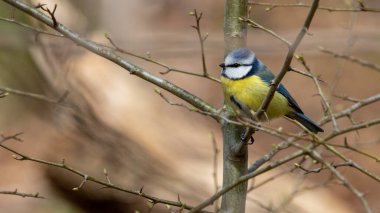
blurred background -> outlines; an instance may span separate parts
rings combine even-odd
[[[112,183],[131,189],[139,190],[144,185],[144,192],[164,199],[177,200],[178,193],[186,204],[195,205],[214,193],[212,172],[214,152],[211,135],[215,135],[218,148],[222,149],[222,140],[219,125],[210,118],[167,103],[154,92],[155,86],[136,77],[112,63],[77,46],[67,39],[36,33],[12,23],[0,21],[0,86],[45,95],[57,101],[67,91],[68,95],[61,104],[53,104],[26,97],[11,94],[0,100],[0,134],[7,135],[23,132],[21,143],[10,141],[5,144],[27,155],[56,162],[65,159],[66,164],[104,181],[103,168],[107,169]],[[198,73],[202,72],[200,46],[196,32],[191,26],[195,24],[194,17],[188,14],[195,9],[204,13],[201,22],[202,33],[208,33],[205,49],[208,70],[212,76],[219,77],[218,64],[223,61],[223,1],[203,0],[120,0],[106,1],[96,0],[56,1],[34,1],[30,3],[46,3],[50,9],[57,5],[56,19],[86,38],[109,45],[104,33],[109,34],[118,46],[139,55],[148,55],[153,59],[176,68]],[[309,33],[304,39],[297,52],[303,54],[309,66],[324,81],[323,90],[330,99],[334,111],[339,111],[353,104],[333,96],[338,95],[362,99],[380,92],[380,72],[323,53],[319,50],[320,46],[336,52],[355,56],[380,65],[380,30],[378,26],[380,13],[362,12],[329,12],[318,9]],[[60,169],[29,162],[15,161],[9,152],[0,148],[1,169],[0,190],[13,190],[17,188],[20,192],[38,193],[48,198],[43,200],[5,195],[0,195],[0,209],[4,212],[135,212],[149,212],[147,201],[141,198],[112,190],[87,182],[80,191],[72,191],[83,179]],[[302,188],[318,185],[330,177],[329,171],[309,175],[305,178],[297,171],[286,174],[249,193],[247,201],[247,212],[302,212],[362,212],[363,208],[353,194],[336,182],[309,191]],[[164,69],[153,64],[128,56],[124,56],[132,62],[200,97],[218,108],[222,107],[223,99],[220,85],[210,80],[173,72],[163,75]],[[293,41],[307,13],[307,8],[277,8],[267,11],[265,6],[252,6],[251,18],[289,40]],[[323,117],[323,108],[312,79],[293,73],[288,73],[283,82],[307,115],[317,121]],[[248,46],[255,51],[258,57],[276,73],[281,67],[288,48],[281,41],[258,29],[250,29],[248,35]],[[365,195],[374,211],[380,209],[380,204],[377,200],[380,190],[380,184],[350,168],[341,168],[342,173]],[[380,155],[379,136],[380,127],[375,126],[356,133],[346,135],[349,142],[374,155]],[[255,144],[249,147],[250,163],[269,151],[273,145],[281,141],[275,137],[259,132],[255,136]],[[0,17],[11,18],[48,31],[46,27],[0,1]],[[354,114],[355,121],[363,121],[380,117],[380,104],[373,104]],[[379,165],[373,160],[347,152],[348,156],[376,174],[380,174]],[[358,8],[358,1],[351,0],[332,1],[322,0],[320,4],[327,7]],[[298,132],[300,128],[282,118],[269,122],[270,127],[281,127],[290,132]],[[289,168],[291,163],[256,178],[256,183]],[[365,7],[380,8],[380,2],[373,0],[364,0]],[[150,212],[168,212],[164,205],[157,205]],[[221,184],[221,155],[218,159],[218,183]],[[162,90],[167,98],[176,103],[183,102]],[[282,3],[310,3],[310,1],[271,1]],[[332,143],[343,144],[343,137],[337,137]],[[351,124],[343,118],[339,123],[342,127]],[[276,159],[294,151],[290,149],[281,153]],[[326,132],[331,131],[331,123],[324,126]],[[294,67],[303,68],[298,62],[293,62]]]

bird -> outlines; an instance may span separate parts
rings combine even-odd
[[[219,65],[221,68],[221,80],[226,104],[232,107],[233,111],[239,115],[247,115],[247,110],[251,116],[252,111],[257,112],[270,88],[270,86],[275,78],[275,76],[269,68],[256,57],[255,53],[248,48],[244,47],[233,50],[226,56],[224,62]],[[324,132],[324,130],[308,117],[306,116],[297,103],[284,86],[280,83],[277,88],[265,114],[267,119],[271,119],[283,116],[293,120],[296,120],[312,133]]]

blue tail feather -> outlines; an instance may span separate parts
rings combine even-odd
[[[299,112],[294,112],[291,114],[286,115],[286,117],[288,117],[297,121],[300,123],[306,128],[310,131],[314,133],[323,132],[325,131],[313,121],[304,114]]]

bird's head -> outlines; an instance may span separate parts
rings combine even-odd
[[[240,48],[235,50],[234,50],[227,55],[225,59],[224,63],[223,63],[219,65],[222,69],[222,76],[226,77],[227,78],[235,80],[244,78],[253,74],[258,71],[260,63],[261,63],[256,57],[254,52],[253,52],[247,48]]]

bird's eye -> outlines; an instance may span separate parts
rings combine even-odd
[[[227,66],[230,67],[236,68],[240,66],[240,64],[236,63],[232,64]]]

